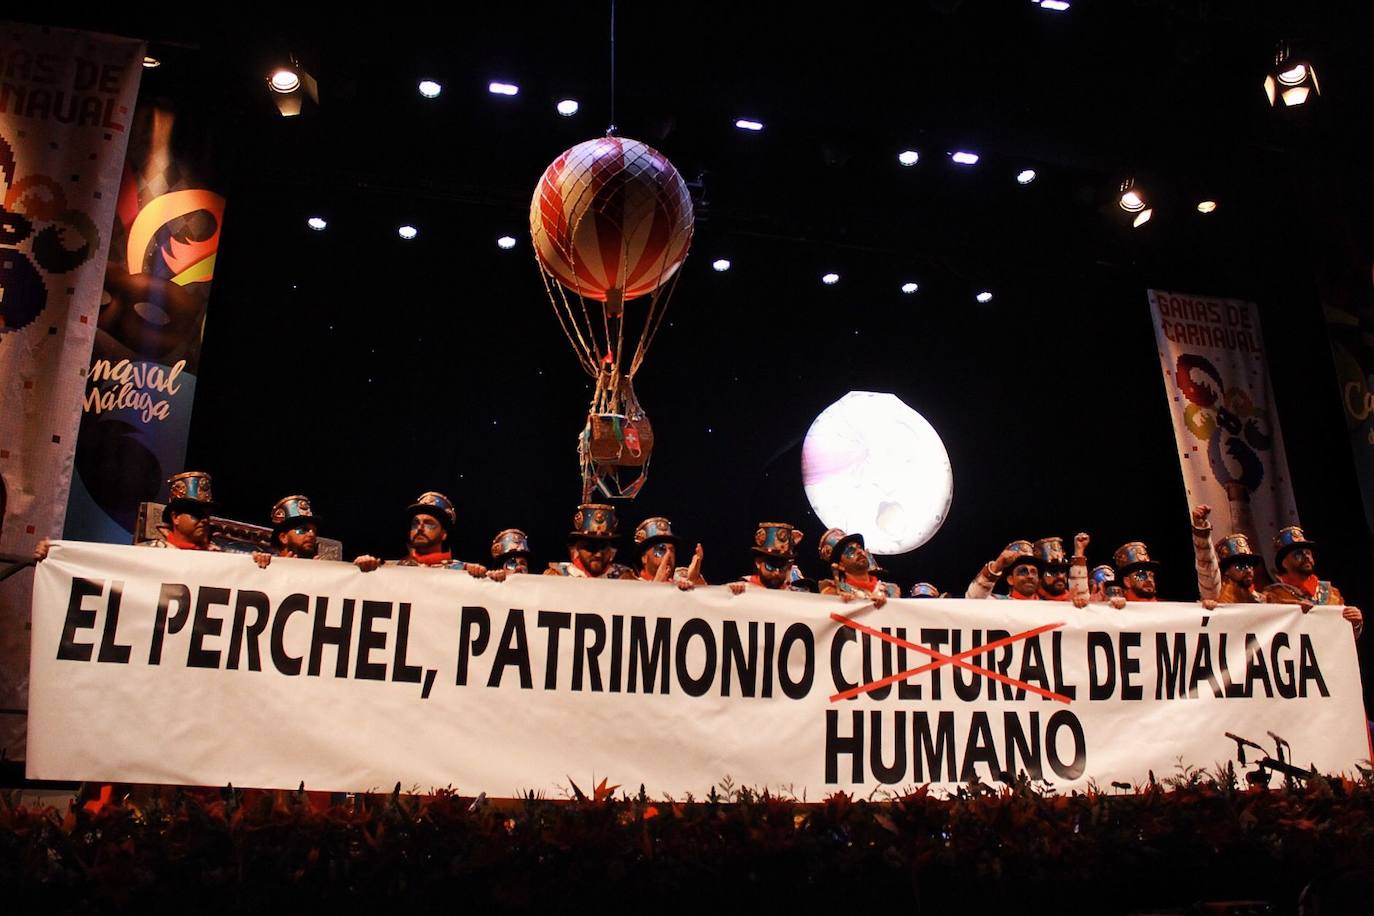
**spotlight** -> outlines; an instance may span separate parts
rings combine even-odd
[[[1293,59],[1287,46],[1280,46],[1275,58],[1275,65],[1264,80],[1264,90],[1271,106],[1276,106],[1279,98],[1287,108],[1304,104],[1313,93],[1320,96],[1320,87],[1315,70],[1309,62]]]
[[[1152,219],[1152,208],[1146,208],[1136,215],[1132,223],[1132,228],[1139,228]]]
[[[317,216],[313,216],[307,219],[307,224],[310,229],[317,231],[322,231],[327,227],[328,223],[324,218]]]
[[[993,297],[992,292],[984,290],[976,294],[976,301],[981,304],[985,304],[991,301]]]
[[[834,285],[839,282],[840,278],[839,274],[832,272],[822,276],[822,282],[827,285]]]
[[[973,152],[960,150],[951,153],[951,158],[955,163],[963,165],[975,165],[979,160],[979,155]]]
[[[267,75],[267,82],[274,103],[283,117],[292,117],[301,114],[305,98],[308,98],[317,105],[319,101],[317,81],[292,57],[289,65],[276,67]]]
[[[495,81],[491,81],[488,87],[489,92],[493,94],[508,96],[513,96],[517,95],[519,91],[519,87],[514,84]]]
[[[1209,214],[1213,212],[1217,209],[1217,205],[1216,201],[1208,199],[1202,201],[1197,204],[1197,209],[1200,214]]]
[[[736,119],[735,126],[740,129],[757,132],[762,130],[764,126],[762,122],[756,120],[744,119]]]
[[[910,167],[915,165],[919,160],[919,153],[914,150],[905,150],[898,154],[898,161],[903,166]]]
[[[919,287],[917,283],[913,282],[906,282],[901,287],[901,292],[905,294],[913,294],[918,291]]]
[[[145,55],[142,64],[145,69],[151,69],[161,66],[161,60],[151,55]]]
[[[1032,169],[1025,169],[1016,174],[1016,181],[1022,185],[1027,185],[1033,182],[1037,178],[1037,173]]]
[[[418,234],[418,230],[412,225],[407,224],[399,227],[398,230],[398,235],[405,240],[413,240]]]
[[[1067,11],[1071,4],[1065,0],[1036,0],[1041,9],[1059,12]]]
[[[723,257],[712,262],[712,267],[715,271],[720,272],[728,271],[731,267],[731,261]]]
[[[431,99],[437,98],[440,94],[442,90],[442,85],[436,81],[427,79],[419,82],[418,87],[418,91],[424,98]]]
[[[503,250],[509,250],[514,248],[518,241],[514,237],[508,236],[503,236],[497,239],[497,243],[498,247]]]
[[[556,110],[561,116],[570,117],[576,114],[579,110],[580,106],[577,100],[573,99],[564,99],[557,103]]]
[[[1121,183],[1118,204],[1121,209],[1130,213],[1136,213],[1144,209],[1146,205],[1146,197],[1142,190],[1136,187],[1133,178],[1129,178]]]

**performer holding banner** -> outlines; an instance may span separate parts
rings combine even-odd
[[[1281,528],[1298,520],[1290,483],[1284,447],[1274,403],[1257,309],[1245,301],[1152,290],[1148,294],[1190,512],[1200,505],[1227,506],[1229,517],[1220,520],[1223,530],[1247,535],[1252,543],[1268,544]]]

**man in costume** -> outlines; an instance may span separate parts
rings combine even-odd
[[[1117,578],[1115,570],[1109,565],[1104,564],[1096,567],[1090,572],[1090,603],[1100,604],[1108,603],[1115,609],[1124,608],[1125,602],[1123,590]]]
[[[679,589],[689,590],[699,585],[707,584],[699,572],[704,550],[699,543],[696,547],[689,567],[675,567],[677,549],[682,545],[680,539],[673,533],[670,520],[665,517],[652,517],[641,522],[634,532],[633,539],[639,558],[640,569],[636,578],[640,581],[653,582],[673,582]]]
[[[579,578],[636,579],[635,573],[627,567],[613,562],[616,551],[614,543],[618,535],[618,522],[614,508],[605,504],[580,504],[574,516],[573,529],[568,535],[569,561],[550,563],[543,575],[564,576]]]
[[[1363,622],[1361,610],[1352,606],[1345,606],[1340,592],[1330,581],[1318,579],[1315,573],[1314,542],[1307,540],[1300,526],[1291,526],[1281,529],[1274,542],[1276,549],[1275,562],[1278,569],[1277,581],[1264,589],[1263,596],[1265,601],[1271,603],[1301,604],[1305,611],[1316,605],[1343,605],[1342,616],[1350,622],[1357,638],[1361,634]]]
[[[163,510],[163,524],[156,527],[160,537],[142,542],[138,546],[169,549],[221,551],[220,547],[211,542],[210,518],[217,505],[213,500],[210,474],[198,471],[185,471],[169,478],[169,499]],[[45,538],[36,545],[34,553],[35,560],[41,561],[47,558],[51,541]]]
[[[1160,564],[1150,559],[1147,546],[1141,541],[1127,543],[1118,548],[1113,555],[1114,563],[1123,586],[1124,596],[1128,602],[1158,602],[1156,576]]]
[[[528,574],[531,554],[527,534],[520,529],[509,528],[497,533],[491,545],[491,555],[495,569],[504,569],[507,574]]]
[[[1192,510],[1192,532],[1198,585],[1201,602],[1205,608],[1212,609],[1218,604],[1258,603],[1263,601],[1263,597],[1255,588],[1255,572],[1259,562],[1245,533],[1235,533],[1215,541],[1215,548],[1211,539],[1213,530],[1209,519],[1211,507],[1202,503]]]
[[[821,560],[829,564],[833,573],[832,577],[819,582],[821,594],[839,595],[845,602],[857,599],[872,601],[874,607],[882,607],[889,598],[901,598],[900,588],[894,584],[882,581],[872,573],[872,560],[866,549],[862,533],[847,534],[838,528],[831,528],[821,537],[818,549]]]
[[[452,502],[443,494],[436,491],[427,491],[406,509],[410,519],[407,556],[392,563],[398,566],[424,566],[434,568],[461,569],[478,578],[489,575],[483,565],[454,560],[448,546],[448,539],[456,524],[456,511]],[[382,560],[370,555],[362,555],[353,562],[364,572],[372,571],[382,564]],[[489,577],[500,582],[505,576],[504,570],[497,570]]]
[[[1033,551],[1039,563],[1041,576],[1037,593],[1040,600],[1059,601],[1071,601],[1075,607],[1087,607],[1088,597],[1086,548],[1090,537],[1085,533],[1079,533],[1075,538],[1075,551],[1072,561],[1066,556],[1061,539],[1057,537],[1048,537],[1037,540],[1033,545]]]
[[[272,532],[272,546],[276,556],[318,560],[318,524],[308,498],[300,494],[281,498],[271,510]],[[268,566],[273,554],[255,550],[252,555],[255,562],[264,569]]]
[[[909,598],[918,599],[937,598],[944,597],[936,586],[927,582],[922,582],[911,585],[908,595]]]
[[[730,592],[739,595],[749,586],[778,590],[811,590],[806,588],[796,588],[793,584],[803,579],[795,564],[795,551],[803,538],[803,532],[786,523],[762,522],[757,527],[752,548],[755,574],[729,584]]]
[[[1032,544],[1025,540],[1017,540],[1010,543],[995,560],[989,562],[981,569],[966,590],[965,597],[970,599],[993,598],[1009,598],[1015,600],[1038,600],[1040,585],[1040,565]],[[999,579],[1005,572],[1009,590],[1007,595],[994,594],[993,591]]]

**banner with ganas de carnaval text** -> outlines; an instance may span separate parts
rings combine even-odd
[[[1268,756],[1291,767],[1352,774],[1370,756],[1353,635],[1339,608],[1252,604],[1206,611],[1196,604],[1129,604],[1126,608],[986,600],[889,600],[882,609],[819,595],[717,586],[681,591],[669,584],[515,575],[500,583],[448,569],[386,567],[367,574],[340,562],[275,559],[262,570],[248,556],[61,542],[39,566],[35,590],[28,774],[31,778],[367,791],[444,787],[508,797],[533,789],[554,796],[579,774],[644,787],[652,796],[702,794],[724,779],[817,799],[836,790],[869,794],[931,783],[941,790],[1024,775],[1061,791],[1162,777],[1183,765],[1212,768],[1248,752],[1242,773]]]

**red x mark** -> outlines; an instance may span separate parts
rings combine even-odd
[[[977,646],[953,655],[946,655],[922,645],[909,642],[859,623],[849,617],[832,613],[831,619],[860,632],[932,657],[937,661],[832,695],[831,702],[847,699],[949,664],[953,664],[1009,685],[1017,687],[1047,698],[1070,704],[1070,698],[965,661],[968,656],[984,654],[996,649],[1064,626],[1063,622],[1043,625],[981,646]]]

